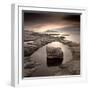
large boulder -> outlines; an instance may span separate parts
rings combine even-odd
[[[57,47],[48,47],[47,45],[46,49],[47,55],[47,65],[49,66],[60,65],[62,63],[63,59],[63,52],[61,48],[59,47],[55,48]]]

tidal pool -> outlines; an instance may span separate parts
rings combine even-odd
[[[34,53],[31,55],[30,59],[36,62],[37,63],[41,64],[38,66],[36,71],[32,73],[32,76],[50,76],[54,75],[57,70],[59,70],[59,65],[55,66],[48,67],[47,62],[47,57],[46,46],[53,47],[60,47],[62,49],[64,57],[63,55],[63,63],[62,61],[63,64],[71,60],[72,60],[72,54],[68,46],[61,44],[63,43],[57,42],[54,42],[50,43],[40,48]]]

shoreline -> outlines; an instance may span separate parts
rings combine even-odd
[[[24,77],[30,76],[28,77],[32,76],[31,74],[36,71],[37,68],[36,67],[40,64],[34,63],[36,62],[30,63],[32,62],[28,59],[30,59],[29,57],[37,50],[43,46],[44,46],[49,43],[56,41],[57,41],[63,44],[68,46],[72,53],[72,58],[73,56],[72,60],[66,63],[59,66],[60,70],[56,72],[55,73],[56,76],[61,75],[79,75],[80,73],[80,45],[81,44],[77,43],[67,40],[65,40],[65,36],[57,37],[53,37],[49,35],[44,34],[40,34],[26,31],[28,32],[27,33],[26,35],[25,33],[26,37],[28,33],[29,34],[28,37],[26,38],[25,36],[25,40],[23,41],[28,42],[24,44],[24,56],[25,54],[24,58],[27,57],[27,60],[24,59]],[[32,66],[33,67],[28,67],[28,66]],[[27,65],[26,63],[27,61]]]

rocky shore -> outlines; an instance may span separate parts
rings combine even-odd
[[[65,35],[60,37],[52,37],[52,35],[44,34],[37,33],[25,30],[24,33],[24,77],[28,77],[32,76],[32,73],[36,71],[38,66],[41,64],[35,62],[31,60],[30,61],[30,56],[37,50],[43,46],[47,44],[55,41],[59,41],[59,42],[64,44],[68,46],[72,53],[73,58],[72,59],[72,60],[66,63],[59,66],[60,70],[56,71],[55,74],[56,75],[79,75],[80,73],[80,44],[70,41],[69,41],[65,39]]]
[[[72,60],[71,60],[66,63],[59,66],[60,68],[61,69],[54,74],[57,75],[80,75],[80,45],[79,44],[75,44],[75,45],[72,43],[67,44],[69,47],[72,53],[72,58],[73,56]]]

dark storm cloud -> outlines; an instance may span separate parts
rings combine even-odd
[[[71,14],[65,13],[54,13],[42,12],[44,13],[40,12],[38,13],[30,12],[32,13],[27,12],[25,13],[24,14],[24,20],[26,21],[30,21],[28,20],[33,21],[42,20],[40,21],[49,19],[54,20],[59,20],[63,19],[65,20],[69,20],[72,21],[70,20],[74,21],[72,20],[76,21],[80,21],[80,15]]]
[[[80,22],[80,15],[68,15],[64,17],[65,20],[74,21]]]
[[[62,19],[63,15],[59,15],[54,13],[50,14],[51,13],[43,13],[39,12],[41,13],[25,13],[24,16],[24,21],[27,22],[39,22],[37,23],[42,22],[54,21],[54,22],[58,21]]]
[[[24,12],[24,25],[26,29],[33,30],[37,29],[38,30],[43,27],[47,27],[48,30],[48,26],[50,29],[50,24],[53,29],[54,26],[58,26],[58,27],[62,25],[65,26],[66,25],[67,26],[71,26],[73,25],[77,26],[81,26],[79,25],[80,21],[80,15],[69,13],[62,13],[48,12]]]

